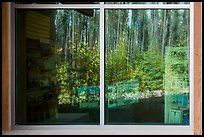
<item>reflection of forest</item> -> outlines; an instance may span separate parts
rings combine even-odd
[[[107,109],[107,123],[126,123],[130,122],[141,123],[174,123],[178,124],[185,123],[189,123],[180,119],[184,119],[184,113],[182,109],[175,109],[171,102],[174,100],[174,96],[179,95],[182,99],[182,94],[188,92],[189,83],[188,78],[188,66],[189,32],[189,10],[105,10],[105,83],[106,87],[105,96],[105,102]],[[73,33],[69,33],[64,39],[68,38],[72,40],[72,43],[66,43],[67,47],[82,42],[88,43],[74,51],[81,53],[80,49],[87,52],[80,54],[73,53],[72,50],[68,51],[68,53],[72,53],[68,58],[72,61],[71,66],[74,65],[85,71],[79,72],[75,71],[76,73],[74,81],[79,81],[75,85],[80,89],[85,86],[97,86],[97,80],[99,83],[99,56],[95,56],[95,52],[99,54],[99,48],[91,48],[94,43],[98,45],[97,35],[90,36],[93,34],[99,34],[96,30],[99,24],[95,24],[91,18],[84,18],[85,27],[80,26],[83,30],[75,35],[71,35],[77,30],[77,27],[70,27]],[[80,108],[92,109],[99,107],[99,94],[90,94],[89,90],[84,90],[84,94],[79,96],[79,103]],[[77,57],[81,60],[83,60],[83,64],[79,64],[77,59],[73,60],[72,56]],[[135,85],[128,84],[129,81],[138,81]],[[89,71],[98,70],[93,73],[89,73],[85,68],[90,67]],[[93,61],[92,57],[98,57],[97,62],[89,62]],[[73,24],[81,20],[72,20]],[[188,110],[188,104],[182,107]],[[95,18],[98,18],[97,12],[95,12]],[[66,90],[73,92],[72,88]],[[128,111],[129,117],[125,118]],[[185,100],[188,100],[188,96],[185,96]],[[69,14],[73,17],[75,13]],[[175,115],[170,116],[173,111]],[[80,79],[76,76],[82,76]],[[80,82],[83,78],[84,82]],[[74,92],[78,92],[76,88]],[[81,57],[86,57],[85,60]],[[175,119],[173,121],[169,119]],[[76,17],[72,19],[77,19]]]
[[[106,84],[111,85],[114,83],[132,79],[136,79],[139,81],[138,90],[140,92],[146,92],[158,90],[164,90],[164,74],[170,73],[173,77],[182,74],[188,75],[188,62],[185,62],[181,65],[173,66],[167,69],[166,65],[171,61],[177,61],[175,60],[170,60],[168,54],[170,52],[167,47],[183,48],[188,49],[189,43],[189,10],[105,10],[105,44],[106,48],[105,57],[106,65],[105,76]],[[78,87],[74,89],[71,87],[66,90],[72,94],[76,93],[78,88],[85,86],[98,85],[99,83],[99,56],[95,56],[99,52],[99,48],[90,48],[94,45],[98,46],[99,22],[98,24],[99,13],[96,9],[94,12],[93,17],[84,16],[76,11],[62,10],[57,10],[55,21],[56,29],[57,45],[59,49],[62,48],[62,52],[60,54],[60,61],[67,62],[68,67],[66,72],[73,72],[66,76],[67,81],[73,81],[69,84]],[[187,55],[181,55],[182,57],[188,59]],[[97,58],[97,62],[92,61]],[[70,48],[74,46],[74,49]],[[96,58],[90,58],[94,56]],[[81,81],[82,78],[85,81]]]
[[[177,116],[183,114],[183,110],[188,110],[189,95],[181,95],[189,92],[189,67],[188,69],[189,61],[189,10],[116,10],[105,9],[105,48],[104,59],[105,63],[104,78],[105,94],[106,122],[115,123],[119,122],[152,123],[169,123],[173,118],[169,116]],[[27,110],[23,110],[19,104],[18,109],[23,113],[27,112],[32,121],[36,121],[39,116],[39,121],[47,117],[55,117],[58,112],[60,117],[54,121],[61,123],[64,119],[71,123],[74,121],[79,123],[83,121],[93,123],[98,123],[100,118],[100,77],[100,73],[99,10],[94,9],[92,16],[86,16],[75,10],[53,10],[49,14],[44,11],[32,11],[27,13],[30,17],[27,21],[26,36],[29,35],[31,39],[26,43],[27,49],[27,63],[26,65],[21,62],[23,57],[18,57],[17,62],[19,71],[21,65],[28,66],[35,73],[24,78],[30,91],[38,84],[38,88],[36,94],[31,93],[27,99],[28,102],[34,102],[34,107],[27,106]],[[41,26],[34,18],[38,18],[42,17],[41,13],[48,15],[46,19],[42,19],[45,26]],[[38,107],[36,101],[40,104],[42,100],[48,100],[54,98],[54,102],[47,101],[46,105]],[[20,32],[18,36],[19,38],[18,45],[20,45],[24,37]],[[21,24],[21,20],[24,16],[20,14],[17,26]],[[178,117],[178,121],[172,121],[177,124],[183,123]],[[42,89],[45,89],[49,94],[43,95]],[[183,106],[179,106],[180,100],[185,102]],[[22,95],[18,93],[18,100],[21,101]],[[18,53],[22,52],[23,48],[19,46]],[[39,33],[44,37],[38,36],[32,37]],[[128,112],[131,116],[124,118]],[[35,32],[33,26],[39,29]],[[19,87],[18,92],[25,87]],[[176,108],[172,102],[177,102]],[[50,109],[44,110],[45,107],[50,107]],[[47,40],[49,36],[53,40]],[[17,29],[22,30],[22,26]],[[20,81],[16,81],[24,85]],[[55,93],[51,95],[51,91]],[[59,86],[59,92],[57,90]],[[179,115],[173,115],[174,113]]]

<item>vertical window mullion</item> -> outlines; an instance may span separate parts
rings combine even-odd
[[[194,103],[194,2],[191,2],[190,5],[190,47],[189,52],[190,56],[189,75],[190,91],[189,95],[190,93],[190,116],[189,118],[190,122],[190,126],[193,127],[194,127],[194,105],[193,107]]]
[[[105,77],[104,76],[104,69],[105,71],[104,65],[105,61],[104,60],[105,57],[103,56],[105,55],[104,52],[104,40],[105,36],[104,31],[104,3],[102,2],[100,6],[100,27],[99,31],[100,29],[100,35],[99,33],[100,39],[100,125],[104,125],[104,115],[105,109],[104,102],[105,100],[104,95],[105,91],[104,84]]]

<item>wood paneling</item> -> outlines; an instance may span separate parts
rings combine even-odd
[[[28,17],[38,20],[42,22],[46,22],[50,24],[50,17],[48,16],[46,16],[42,14],[32,11],[28,11],[27,14]]]
[[[10,86],[10,74],[9,70],[10,64],[10,57],[9,53],[10,49],[10,35],[9,31],[10,27],[9,25],[10,17],[10,13],[9,2],[2,2],[2,17],[4,17],[2,21],[2,130],[6,131],[11,129],[10,124],[11,121],[10,116],[11,109],[10,106],[10,96],[9,92]]]
[[[25,36],[28,38],[37,39],[35,38],[40,39],[50,39],[50,17],[33,11],[27,11],[26,14],[26,18],[25,22],[26,28]]]
[[[201,2],[195,2],[194,7],[194,43],[194,134],[196,135],[200,135],[201,133],[201,23],[202,25],[201,20]]]

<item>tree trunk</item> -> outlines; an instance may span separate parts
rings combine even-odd
[[[166,18],[167,12],[168,11],[164,10],[163,24],[163,29],[162,42],[162,51],[161,54],[163,59],[164,55],[165,49],[166,38],[167,30],[167,25],[166,27],[167,22]]]
[[[116,46],[119,46],[120,38],[120,11],[118,11],[118,15],[119,13],[118,17],[117,28],[116,32],[117,30],[117,37],[116,40],[117,38]]]
[[[158,44],[158,12],[156,9],[154,12],[154,25],[153,23],[154,27],[154,43],[155,45],[153,46],[157,46]]]

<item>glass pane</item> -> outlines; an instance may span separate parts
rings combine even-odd
[[[148,124],[156,125],[160,124],[171,125],[189,125],[189,35],[190,28],[189,25],[189,10],[105,10],[105,66],[106,64],[105,71],[105,105],[105,124]]]
[[[100,75],[99,68],[100,61],[99,46],[99,10],[92,9],[86,10],[82,9],[68,10],[23,10],[17,9],[16,12],[16,124],[90,124],[100,124],[99,107],[99,79]]]
[[[190,2],[105,2],[105,4],[190,4]]]

